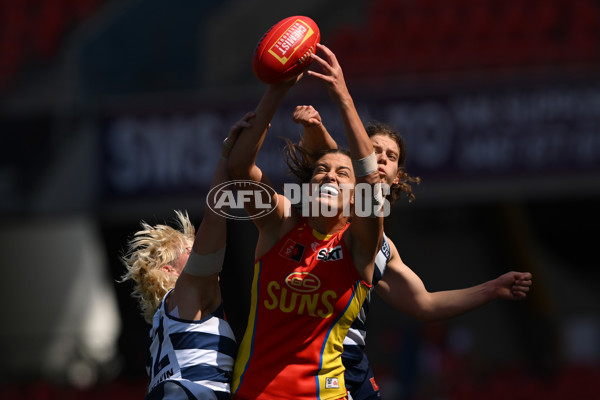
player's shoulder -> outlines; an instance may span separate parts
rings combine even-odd
[[[384,240],[382,244],[382,248],[387,246],[389,253],[389,260],[398,259],[400,258],[400,256],[396,246],[392,239],[384,233],[384,237],[383,235]]]

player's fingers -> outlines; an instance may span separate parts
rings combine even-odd
[[[317,43],[317,49],[320,49],[325,55],[330,62],[331,60],[331,63],[337,62],[337,60],[334,53],[326,46],[320,43]]]
[[[333,78],[329,75],[322,74],[311,70],[307,71],[308,75],[312,76],[330,83],[333,82]]]
[[[514,284],[513,289],[517,290],[524,291],[528,292],[530,290],[530,286],[522,285],[515,285]]]
[[[238,134],[243,128],[252,126],[252,123],[248,121],[238,121],[232,128],[232,133],[234,134]]]
[[[295,122],[301,122],[307,119],[308,115],[309,115],[306,106],[297,106],[292,115],[292,120]]]
[[[234,142],[244,128],[248,128],[252,127],[252,123],[249,121],[254,117],[254,113],[248,113],[243,119],[235,123],[230,129],[230,131],[228,135],[228,142]],[[249,116],[248,115],[248,114],[253,114]],[[247,115],[249,117],[246,119]]]
[[[333,69],[330,63],[316,54],[314,52],[311,56],[323,69],[325,72],[330,73]],[[306,72],[311,72],[311,69]]]
[[[532,285],[532,281],[531,280],[523,279],[519,279],[515,281],[515,284],[520,285],[526,286],[530,286]]]
[[[255,112],[254,111],[250,111],[246,113],[242,119],[244,121],[248,121],[256,116]]]
[[[518,298],[522,298],[526,297],[529,292],[530,289],[527,287],[523,288],[513,287],[511,290],[511,292],[512,296]]]

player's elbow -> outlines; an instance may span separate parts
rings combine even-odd
[[[432,300],[427,297],[429,296],[423,296],[424,298],[417,300],[413,309],[413,316],[421,322],[435,322],[440,320],[437,314]]]

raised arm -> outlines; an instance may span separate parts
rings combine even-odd
[[[347,87],[341,67],[334,53],[324,45],[318,43],[317,48],[323,53],[323,57],[313,54],[314,59],[321,67],[322,73],[310,70],[306,73],[324,82],[332,99],[338,106],[345,130],[356,179],[356,183],[367,183],[372,186],[372,192],[364,191],[356,191],[355,202],[360,202],[364,205],[373,203],[373,195],[376,191],[374,187],[380,182],[377,164],[372,143],[366,132]],[[363,217],[355,213],[350,226],[352,250],[355,264],[366,266],[366,269],[359,272],[365,281],[370,283],[372,279],[374,257],[380,246],[383,229],[383,219],[382,214],[375,218],[369,216]],[[379,196],[378,201],[383,200]]]
[[[224,261],[226,241],[226,218],[214,213],[208,204],[208,198],[201,224],[196,233],[193,245],[182,271],[176,282],[172,295],[167,300],[167,308],[169,312],[177,308],[180,317],[187,320],[197,320],[214,311],[221,304],[221,294],[218,277]],[[248,113],[232,127],[222,146],[221,155],[216,167],[211,184],[210,189],[230,179],[228,169],[228,159],[231,149],[235,144],[241,129],[251,126],[249,121],[253,118],[253,113]]]
[[[292,117],[293,122],[303,125],[303,134],[299,144],[310,154],[316,154],[321,151],[331,149],[337,149],[338,147],[337,143],[329,133],[324,125],[320,115],[316,109],[310,105],[300,105],[295,108]]]
[[[213,253],[225,246],[226,236],[226,221],[223,216],[215,213],[209,205],[208,197],[204,209],[204,216],[196,235],[193,247],[194,251],[199,254],[206,254]],[[248,112],[242,119],[234,124],[231,128],[228,135],[223,142],[220,157],[209,190],[231,179],[230,177],[228,165],[231,152],[238,139],[239,134],[244,128],[248,128],[252,126],[251,122],[255,116],[253,112]]]
[[[309,75],[317,78],[323,81],[326,85],[330,96],[339,108],[345,130],[350,152],[353,159],[361,159],[373,154],[373,147],[371,141],[366,132],[362,122],[355,107],[354,102],[347,88],[341,67],[334,53],[328,48],[321,44],[317,44],[317,48],[323,52],[323,58],[314,53],[312,56],[321,67],[323,71],[321,74],[313,70],[306,71]],[[371,178],[374,182],[379,180],[378,173],[373,173]],[[361,177],[361,181],[365,182],[371,179],[366,177]]]
[[[511,271],[502,275],[497,278],[478,285],[462,289],[433,292],[428,292],[420,278],[407,266],[403,263],[393,242],[388,238],[391,251],[391,256],[383,276],[375,288],[376,292],[388,303],[399,310],[426,322],[436,321],[454,317],[479,307],[495,299],[518,300],[525,298],[532,283],[532,273]]]
[[[229,171],[233,180],[249,180],[262,183],[265,187],[270,184],[268,180],[255,162],[264,140],[271,121],[281,102],[287,93],[301,78],[301,74],[292,79],[278,84],[269,85],[265,93],[255,109],[251,126],[244,129],[230,155],[229,162]],[[274,212],[262,213],[260,217],[252,218],[259,231],[259,235],[256,252],[256,256],[260,257],[265,252],[277,241],[289,214],[285,212],[290,203],[281,195],[272,190],[271,196],[263,196],[261,200],[253,196],[250,201],[243,203],[248,215],[259,215],[258,206],[263,207],[267,204],[274,208]],[[238,184],[238,190],[243,189],[243,183]]]

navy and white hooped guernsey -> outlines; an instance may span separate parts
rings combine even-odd
[[[366,297],[359,314],[352,324],[343,342],[344,350],[342,356],[343,364],[346,369],[345,373],[347,386],[350,391],[353,382],[363,382],[370,369],[370,367],[365,350],[367,332],[366,331],[366,322],[370,304],[371,292]],[[387,264],[391,256],[391,250],[387,238],[384,233],[382,245],[376,256],[374,272],[372,283],[372,288],[376,287],[384,272]]]
[[[150,379],[146,400],[161,399],[177,399],[194,400],[199,399],[222,400],[229,399],[232,371],[237,349],[235,338],[229,324],[225,319],[222,305],[210,315],[197,321],[184,320],[168,314],[165,309],[165,300],[170,292],[165,295],[153,319],[153,324],[149,334],[149,343],[146,368]]]

